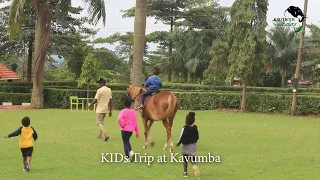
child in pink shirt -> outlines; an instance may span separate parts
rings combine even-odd
[[[132,162],[133,157],[134,153],[132,150],[130,142],[130,139],[134,130],[136,133],[136,137],[139,138],[140,129],[139,131],[139,129],[137,115],[135,109],[131,108],[132,103],[134,102],[132,99],[126,98],[124,104],[125,108],[122,110],[121,111],[118,117],[118,124],[120,125],[123,143],[124,145],[124,150],[126,157],[130,159],[130,161],[124,161],[127,162]]]

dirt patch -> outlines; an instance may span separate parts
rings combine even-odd
[[[215,109],[219,112],[223,112],[230,113],[240,113],[240,110],[238,109],[230,109],[224,108]]]
[[[31,107],[27,106],[18,105],[14,105],[8,106],[0,105],[0,110],[20,110],[29,109],[33,109]]]

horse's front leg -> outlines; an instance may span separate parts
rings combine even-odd
[[[143,117],[142,118],[144,128],[145,142],[145,146],[144,144],[143,148],[146,149],[148,145],[148,132],[147,119]]]

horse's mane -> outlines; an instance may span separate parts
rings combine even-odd
[[[139,95],[139,94],[142,88],[143,91],[145,91],[145,88],[140,86],[133,85],[129,85],[128,88],[130,92],[130,93],[134,99],[135,98]]]

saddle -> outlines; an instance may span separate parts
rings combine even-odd
[[[146,102],[150,99],[149,98],[161,92],[160,90],[157,90],[155,91],[150,95],[146,97],[144,102],[143,104],[145,107]]]
[[[150,95],[146,97],[144,102],[143,105],[145,106],[147,101],[153,96],[161,92],[161,90],[157,90],[155,91]],[[140,111],[140,114],[143,118],[144,114],[144,111],[145,107],[143,108],[142,108],[138,111]]]

